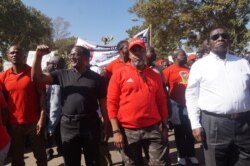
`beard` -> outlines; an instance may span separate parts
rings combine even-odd
[[[134,59],[136,60],[131,60],[131,62],[133,65],[135,67],[139,69],[143,68],[145,65],[145,60],[143,59]]]

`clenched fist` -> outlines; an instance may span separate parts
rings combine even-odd
[[[44,45],[38,45],[36,49],[36,55],[39,56],[43,56],[50,53],[51,51],[49,47],[50,46]]]

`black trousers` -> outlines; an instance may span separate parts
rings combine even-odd
[[[181,125],[175,125],[174,127],[174,131],[176,146],[178,151],[178,155],[180,158],[193,157],[195,156],[194,142],[195,144],[194,138],[192,134],[192,131],[190,121],[187,115],[183,115],[182,111],[180,114]]]
[[[245,114],[235,119],[231,119],[207,114],[202,111],[201,120],[202,125],[205,131],[205,136],[206,140],[204,143],[204,150],[206,166],[250,166],[250,112]]]
[[[83,152],[85,159],[85,161],[87,166],[99,166],[100,164],[100,160],[99,162],[100,156],[99,144],[100,142],[100,128],[99,121],[98,117],[92,117],[92,119],[87,119],[83,118],[79,119],[69,119],[68,117],[62,116],[61,121],[61,130],[63,149],[63,154],[65,161],[65,166],[80,166],[81,164],[81,156]],[[92,122],[87,124],[85,123],[89,121],[91,121]]]

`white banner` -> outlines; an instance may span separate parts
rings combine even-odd
[[[90,50],[92,59],[91,58],[90,64],[95,65],[100,67],[105,66],[117,58],[118,51],[116,46],[110,46],[93,44],[82,39],[78,37],[78,38],[75,45],[82,46]],[[147,28],[133,36],[133,38],[137,38],[135,37],[141,38],[143,39],[147,48],[149,41],[149,28]]]
[[[91,58],[90,64],[100,66],[98,67],[105,66],[109,63],[115,59],[116,59],[118,52],[116,46],[107,46],[92,44],[80,38],[78,38],[76,44],[74,45],[78,46],[82,46],[90,50],[92,59]]]
[[[46,68],[45,67],[47,66],[47,63],[52,56],[55,56],[56,51],[55,53],[55,51],[51,51],[51,53],[47,54],[42,57],[42,61],[41,64],[42,70]],[[28,54],[26,62],[29,66],[32,66],[35,56],[36,51],[29,51]]]

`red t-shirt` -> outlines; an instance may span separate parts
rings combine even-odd
[[[124,66],[125,65],[127,64],[125,63],[118,57],[118,58],[114,60],[106,66],[106,76],[109,80],[110,78],[115,71],[119,69],[119,68]]]
[[[164,92],[160,75],[156,73],[148,67],[145,68],[142,73],[144,77],[139,74],[138,70],[129,64],[127,64],[122,68],[115,72],[112,76],[108,87],[107,104],[108,115],[110,119],[117,118],[120,123],[122,127],[129,128],[140,128],[149,126],[157,123],[168,118],[168,113],[166,100],[166,96]]]
[[[3,91],[6,91],[8,95],[7,99],[7,103],[9,112],[9,123],[12,124],[23,124],[37,122],[40,116],[41,109],[40,108],[40,100],[37,88],[45,88],[45,86],[43,87],[31,81],[31,67],[27,65],[25,71],[22,72],[18,74],[14,73],[12,68],[9,69],[2,73],[0,73],[0,82],[2,83],[3,87]]]
[[[6,103],[3,95],[1,91],[0,93],[0,151],[3,148],[9,143],[10,139],[10,138],[5,126],[4,127],[2,119],[2,115],[1,111],[3,111],[3,109],[7,107],[7,103]]]
[[[184,106],[186,105],[185,98],[185,91],[187,86],[189,73],[190,69],[188,67],[180,66],[174,64],[164,69],[163,71],[166,83],[166,84],[169,88],[169,95],[171,99]]]

